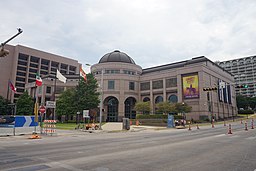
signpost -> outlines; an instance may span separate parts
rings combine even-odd
[[[45,106],[40,106],[39,110],[40,112],[41,117],[40,121],[40,125],[41,129],[40,128],[41,131],[40,131],[42,135],[42,123],[43,114],[46,113],[46,109]]]
[[[56,102],[54,101],[46,101],[46,108],[55,108],[56,106]]]

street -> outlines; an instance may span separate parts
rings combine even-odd
[[[40,139],[31,140],[24,136],[10,137],[0,137],[0,170],[16,171],[49,170],[59,170],[63,171],[68,170],[81,171],[83,170],[94,171],[163,171],[168,170],[183,171],[192,170],[199,171],[203,171],[207,170],[212,171],[254,171],[256,168],[256,130],[251,128],[249,123],[248,131],[244,131],[244,125],[239,122],[232,123],[232,134],[227,134],[228,130],[228,126],[217,125],[213,128],[210,126],[204,126],[197,130],[194,124],[191,131],[184,129],[145,130],[136,132],[128,131],[109,133],[92,133],[75,131],[71,134],[64,134],[56,136],[44,136]]]

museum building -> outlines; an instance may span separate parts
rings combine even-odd
[[[143,69],[130,57],[125,53],[116,50],[106,54],[100,59],[98,63],[91,66],[91,70],[99,84],[99,90],[102,94],[103,110],[103,120],[115,122],[116,121],[122,121],[122,118],[136,118],[136,113],[134,110],[135,103],[141,101],[149,101],[152,109],[150,113],[154,114],[157,113],[156,104],[160,102],[167,101],[174,103],[185,103],[192,107],[192,111],[190,113],[186,113],[186,119],[192,119],[196,120],[201,119],[212,118],[221,119],[237,115],[236,100],[233,75],[222,68],[204,56],[196,57],[189,60]],[[217,88],[217,90],[208,91],[204,91],[203,88]]]

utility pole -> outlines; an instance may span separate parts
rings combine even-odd
[[[4,46],[13,39],[23,32],[24,31],[20,28],[16,29],[18,30],[18,33],[17,33],[13,36],[7,40],[5,42],[1,43],[0,48],[0,57],[4,57],[8,55],[9,53],[10,52],[6,49],[4,49]]]

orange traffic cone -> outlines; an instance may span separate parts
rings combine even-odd
[[[231,128],[231,124],[229,124],[228,133],[228,134],[232,134]]]
[[[130,121],[130,125],[132,125],[132,121]]]
[[[245,122],[245,131],[248,131],[247,122]]]
[[[189,127],[188,130],[191,130],[191,127],[189,123]]]
[[[136,120],[136,126],[139,126],[139,122],[140,121]]]

